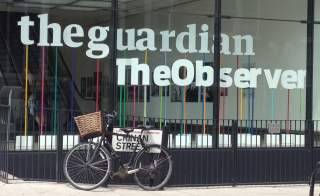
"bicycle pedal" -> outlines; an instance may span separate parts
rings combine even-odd
[[[114,177],[119,175],[119,172],[114,172],[116,173],[112,173],[111,176]]]

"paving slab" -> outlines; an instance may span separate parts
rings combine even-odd
[[[65,183],[45,182],[31,182],[20,181],[6,184],[0,182],[0,196],[93,196],[144,196],[211,196],[209,195],[216,196],[308,196],[309,186],[305,185],[285,185],[263,186],[255,186],[217,187],[172,187],[166,188],[162,191],[145,191],[136,186],[121,186],[111,185],[105,188],[105,187],[90,191],[84,191],[78,190]],[[320,186],[316,186],[316,191],[318,196],[320,192]]]

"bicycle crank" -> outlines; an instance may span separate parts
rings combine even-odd
[[[127,173],[130,175],[136,173],[140,171],[140,168],[136,168],[138,169],[129,170]]]

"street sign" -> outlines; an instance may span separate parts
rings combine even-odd
[[[120,134],[124,134],[124,136],[114,135],[112,137],[112,147],[116,150],[114,151],[125,152],[133,152],[136,147],[137,147],[137,151],[141,149],[141,145],[136,137],[140,135],[141,133],[141,129],[133,129],[135,130],[127,135],[126,136],[125,132],[121,131],[120,128],[114,128],[112,133]],[[151,130],[144,130],[144,131],[141,137],[146,144],[156,144],[161,145],[162,141],[162,130],[153,129]]]

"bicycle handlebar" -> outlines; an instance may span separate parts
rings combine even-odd
[[[118,114],[116,111],[111,112],[113,113],[108,113],[103,111],[104,114],[105,112],[104,116],[110,118],[117,118]]]

